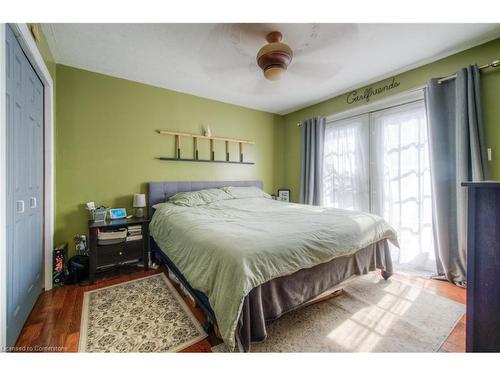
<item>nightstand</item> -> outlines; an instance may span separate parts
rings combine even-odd
[[[102,222],[95,222],[90,220],[88,224],[89,232],[89,284],[95,283],[95,274],[98,269],[114,265],[119,265],[125,262],[142,259],[144,265],[144,269],[148,271],[150,246],[149,235],[149,224],[150,220],[145,218],[132,218],[128,219]],[[103,231],[125,228],[141,225],[142,239],[136,239],[138,240],[119,242],[121,243],[101,245],[98,240],[98,234],[100,230]]]

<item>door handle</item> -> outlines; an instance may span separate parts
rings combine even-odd
[[[36,197],[31,197],[30,200],[30,208],[33,209],[37,207],[37,201]]]
[[[16,201],[16,207],[17,213],[23,213],[25,209],[25,205],[23,200],[20,200]]]

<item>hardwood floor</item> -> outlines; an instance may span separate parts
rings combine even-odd
[[[103,276],[92,286],[67,285],[44,293],[40,296],[23,328],[16,344],[16,351],[23,352],[29,351],[52,352],[77,352],[78,348],[80,324],[84,292],[155,274],[161,272],[167,272],[165,268],[155,270],[144,271],[133,269],[126,271],[115,271]],[[426,279],[421,277],[404,274],[395,274],[394,278],[421,286],[430,292],[453,300],[464,304],[466,295],[465,290],[446,282]],[[465,352],[465,315],[453,330],[440,349],[443,352]],[[211,347],[221,342],[216,336],[211,334],[208,338],[185,349],[181,352],[211,352]],[[204,325],[205,319],[201,309],[192,305],[189,299],[179,291],[197,319]]]

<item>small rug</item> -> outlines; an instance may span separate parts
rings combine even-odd
[[[79,352],[176,352],[204,339],[207,335],[188,307],[164,274],[155,275],[84,293],[80,335]]]
[[[370,274],[355,279],[344,288],[344,292],[338,297],[311,305],[289,313],[268,325],[268,337],[264,342],[252,344],[251,352],[434,352],[438,350],[465,312],[464,305],[428,292],[422,288],[392,279],[386,281],[376,274]],[[212,348],[213,352],[226,352],[226,347],[222,344]]]

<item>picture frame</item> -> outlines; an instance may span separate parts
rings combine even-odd
[[[99,207],[92,211],[93,219],[96,222],[105,222],[106,220],[107,213],[107,209],[104,207]]]
[[[290,189],[278,189],[277,192],[277,198],[275,198],[279,201],[288,202],[290,202],[290,193],[291,195]]]

